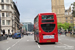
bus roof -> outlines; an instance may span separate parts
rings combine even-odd
[[[34,19],[39,15],[46,14],[55,14],[56,16],[56,13],[39,13]]]
[[[44,14],[57,14],[55,13],[39,13],[39,15]]]

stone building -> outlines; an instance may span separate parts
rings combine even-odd
[[[20,14],[16,5],[13,1],[12,4],[12,19],[13,25],[12,23],[13,32],[17,32],[19,30],[20,24]]]
[[[72,17],[72,8],[73,10],[72,6],[73,8],[72,4],[68,9],[65,10],[64,4],[64,0],[51,0],[52,4],[52,12],[56,13],[57,17],[57,21],[61,23],[66,23],[64,22],[72,24],[73,22],[73,18],[74,20],[74,25],[75,23],[75,17]]]
[[[56,13],[57,17],[57,21],[63,23],[65,22],[64,15],[65,17],[65,9],[64,4],[64,0],[51,0],[52,6],[52,12]]]
[[[32,32],[33,30],[33,24],[30,22],[21,22],[22,25],[23,23],[22,29],[26,31],[27,32]]]
[[[69,7],[69,8],[65,10],[65,19],[66,23],[68,23],[72,24],[73,22],[73,18],[75,17],[72,17],[72,6]]]
[[[19,28],[20,18],[19,17],[20,15],[16,5],[13,1],[14,0],[0,0],[0,7],[1,13],[0,11],[1,17],[1,29],[4,30],[5,30],[6,34],[8,34],[16,32]]]

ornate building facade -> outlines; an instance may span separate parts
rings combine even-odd
[[[18,29],[19,31],[20,18],[20,14],[16,5],[13,1],[14,0],[0,0],[0,8],[1,12],[0,10],[1,18],[1,30],[5,30],[6,35],[7,34],[9,34],[12,33],[10,34],[17,32]]]
[[[64,23],[65,21],[64,17],[65,15],[65,9],[64,4],[64,0],[51,0],[52,6],[52,12],[56,13],[58,22]]]

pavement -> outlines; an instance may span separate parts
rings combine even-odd
[[[51,43],[45,44],[39,44],[34,41],[34,36],[32,35],[28,35],[30,36],[25,36],[20,39],[16,39],[8,38],[7,40],[1,41],[0,42],[0,50],[75,50],[75,38],[68,37],[64,35],[60,35],[58,36],[59,40],[60,41],[55,44],[49,44]]]

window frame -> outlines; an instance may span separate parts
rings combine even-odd
[[[69,18],[72,19],[72,17]]]
[[[9,10],[9,5],[6,5],[6,9]]]
[[[0,5],[2,6],[2,9],[4,9],[4,5]]]
[[[9,17],[10,15],[10,13],[6,13],[6,17]]]
[[[6,25],[10,25],[10,20],[6,20]]]
[[[70,23],[73,23],[73,21],[70,21]]]
[[[2,20],[2,25],[5,25],[5,20]]]
[[[1,2],[4,2],[4,0],[1,0]]]
[[[34,20],[34,23],[38,22],[38,14]]]
[[[5,13],[2,13],[2,17],[6,16],[5,15]]]
[[[6,2],[9,2],[9,0],[6,0]]]
[[[53,16],[53,19],[54,19],[54,15],[41,15],[42,20],[47,20],[47,18],[46,17],[49,16],[49,19],[50,19],[50,17],[52,18],[51,16]],[[43,17],[43,16],[45,16]],[[44,18],[45,17],[45,18]],[[46,18],[46,19],[45,19]]]
[[[66,17],[66,21],[68,18],[69,17]]]

